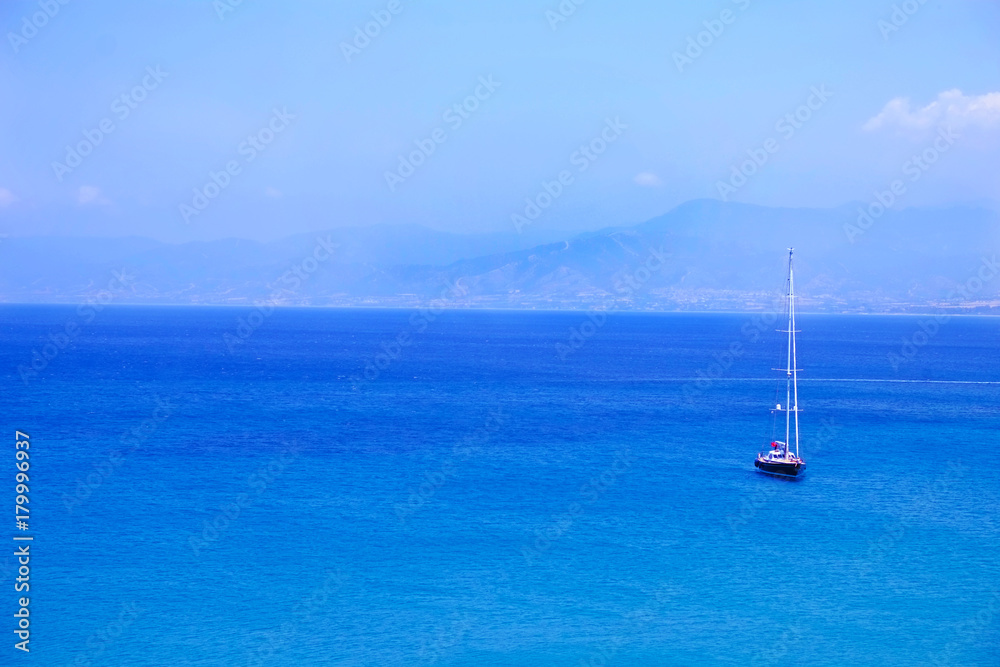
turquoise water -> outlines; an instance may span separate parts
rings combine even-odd
[[[0,307],[6,427],[32,436],[32,650],[29,665],[1000,665],[1000,464],[997,459],[1000,405],[999,319],[956,317],[934,329],[922,317],[800,317],[802,451],[810,473],[796,482],[755,474],[752,457],[771,439],[770,413],[781,346],[770,326],[745,315],[613,315],[599,326],[580,313],[535,313],[282,310],[258,319],[239,309],[117,308],[82,314],[73,307]],[[13,580],[12,558],[0,559],[3,580]],[[68,341],[58,338],[68,322],[79,325]],[[66,346],[43,349],[50,334]]]

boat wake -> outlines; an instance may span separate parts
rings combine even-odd
[[[895,379],[840,378],[813,378],[807,379],[799,378],[799,382],[810,382],[814,383],[831,382],[901,383],[934,384],[1000,385],[1000,380],[996,381],[935,380]],[[716,377],[711,380],[717,382],[774,382],[773,378],[734,378]],[[656,381],[667,382],[691,382],[704,381],[705,377],[694,377],[692,378],[657,378]]]

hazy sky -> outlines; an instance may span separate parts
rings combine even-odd
[[[452,231],[513,231],[512,214],[526,215],[526,197],[548,205],[530,225],[555,229],[587,229],[643,221],[691,198],[713,197],[770,205],[825,207],[870,200],[900,178],[906,185],[895,206],[940,205],[1000,200],[1000,3],[995,0],[787,2],[775,1],[639,2],[512,0],[491,3],[414,0],[347,2],[268,2],[256,0],[106,2],[5,0],[0,7],[0,232],[9,234],[142,235],[172,241],[238,236],[268,240],[297,231],[382,222],[420,224]],[[733,168],[754,157],[750,177],[732,179]],[[926,151],[934,164],[907,160]]]

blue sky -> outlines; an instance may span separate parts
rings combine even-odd
[[[139,235],[174,241],[232,236],[271,240],[298,231],[380,223],[416,223],[450,231],[513,231],[512,220],[566,171],[572,177],[531,225],[557,230],[580,230],[641,222],[692,198],[713,197],[767,205],[827,207],[870,200],[903,176],[906,160],[930,148],[946,124],[959,136],[908,187],[895,206],[990,203],[1000,199],[1000,3],[989,0],[926,1],[895,2],[770,2],[719,0],[697,3],[584,1],[581,5],[553,0],[465,3],[422,0],[275,3],[258,0],[124,3],[44,0],[0,5],[0,232],[15,235]],[[103,121],[112,130],[70,169],[66,150],[96,137]],[[344,52],[374,13],[383,12],[377,35]],[[435,148],[410,171],[399,163],[419,146]],[[743,181],[732,172],[755,155],[759,163]],[[609,120],[622,129],[612,142],[598,140]],[[778,121],[797,110],[806,120],[778,127]],[[27,26],[45,5],[51,14],[33,30]],[[592,142],[601,154],[577,152]]]

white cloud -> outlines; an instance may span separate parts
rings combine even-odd
[[[101,205],[110,204],[109,200],[102,196],[99,188],[92,186],[81,186],[78,191],[77,200],[79,205],[84,205],[97,204]]]
[[[283,192],[273,187],[270,186],[266,187],[264,192],[266,196],[274,198],[279,198],[283,196]]]
[[[972,126],[986,127],[1000,125],[1000,91],[977,96],[967,96],[957,89],[940,92],[937,99],[922,108],[912,109],[908,98],[896,98],[887,103],[880,113],[867,121],[863,127],[869,132],[886,127],[895,127],[906,130],[917,131],[926,130],[939,125],[950,126],[957,128]]]
[[[634,182],[640,186],[649,187],[659,187],[662,183],[659,177],[655,174],[647,172],[638,173],[634,178]]]
[[[8,189],[0,187],[0,207],[7,207],[17,199]]]

